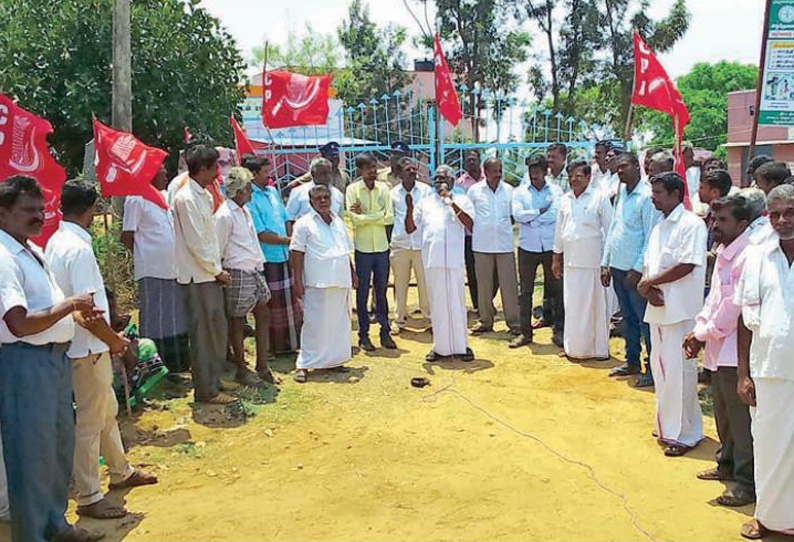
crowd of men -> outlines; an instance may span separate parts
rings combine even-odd
[[[437,166],[429,183],[419,177],[420,165],[404,143],[394,143],[388,168],[379,170],[377,158],[367,153],[357,156],[354,182],[340,168],[340,147],[334,141],[323,146],[306,175],[293,181],[287,202],[271,180],[270,162],[265,156],[247,155],[224,178],[222,195],[218,189],[218,150],[203,144],[188,145],[183,155],[187,170],[169,183],[164,169],[150,182],[168,198],[168,210],[140,197],[126,198],[121,240],[132,251],[139,291],[141,335],[152,338],[171,373],[191,372],[196,402],[223,405],[237,400],[229,392],[237,387],[279,383],[268,364],[273,353],[298,352],[293,380],[304,384],[316,370],[344,371],[352,356],[352,312],[357,316],[358,347],[366,353],[377,349],[368,331],[377,323],[379,347],[392,350],[414,317],[406,301],[413,274],[418,288],[418,312],[429,325],[433,345],[425,362],[475,361],[467,336],[499,332],[494,299],[499,292],[510,349],[532,345],[537,327],[552,327],[552,341],[571,361],[610,360],[609,338],[616,323],[625,344],[626,362],[610,371],[612,377],[637,377],[636,387],[655,386],[657,408],[653,432],[667,456],[681,456],[703,440],[696,357],[704,349],[703,365],[713,388],[716,423],[721,443],[716,467],[697,475],[704,480],[736,481],[716,502],[733,507],[757,502],[755,520],[743,526],[742,535],[756,539],[769,531],[794,532],[794,369],[789,353],[794,302],[794,186],[787,165],[764,157],[753,158],[747,170],[754,188],[738,189],[718,159],[695,164],[692,146],[685,147],[686,179],[673,172],[673,154],[663,149],[648,149],[641,167],[638,156],[606,141],[596,143],[594,164],[571,158],[565,144],[552,144],[546,154],[526,158],[526,174],[516,187],[504,181],[502,161],[467,150],[460,177],[447,165]],[[62,192],[63,222],[44,253],[30,241],[43,226],[42,189],[29,177],[13,177],[0,183],[0,413],[14,540],[93,540],[99,535],[69,526],[63,517],[71,489],[79,515],[97,518],[123,518],[127,510],[110,504],[98,485],[100,452],[110,473],[110,490],[156,483],[156,478],[127,463],[116,421],[118,404],[112,389],[111,357],[125,354],[130,342],[110,326],[109,306],[90,233],[99,194],[92,185],[70,180]],[[256,338],[255,369],[246,363],[244,339],[250,333]],[[543,273],[543,302],[532,310],[538,267]],[[397,318],[391,323],[387,291],[392,274]],[[477,323],[469,330],[466,283]],[[223,378],[229,362],[235,369],[234,381]]]

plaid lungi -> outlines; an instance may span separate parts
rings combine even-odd
[[[288,262],[281,263],[265,263],[265,276],[272,295],[269,305],[270,311],[270,332],[271,350],[276,353],[297,351],[299,347],[299,339],[303,318],[302,309],[297,298],[292,293],[292,280]]]
[[[271,299],[271,294],[263,272],[254,272],[236,269],[229,269],[228,271],[231,276],[231,284],[224,289],[225,294],[227,315],[236,318],[244,317],[251,312],[258,303],[263,302],[267,303]]]
[[[175,280],[170,280],[147,277],[138,280],[139,290],[139,308],[140,336],[158,340],[184,334],[188,332],[184,293]]]

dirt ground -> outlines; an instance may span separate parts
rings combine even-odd
[[[721,483],[697,481],[694,474],[711,466],[716,446],[713,420],[704,416],[708,438],[685,458],[666,458],[651,435],[654,406],[653,392],[633,390],[628,381],[607,378],[608,369],[619,362],[574,364],[558,356],[547,328],[538,332],[534,346],[510,351],[503,323],[497,323],[497,332],[469,341],[477,356],[476,363],[447,362],[430,365],[423,361],[432,341],[428,333],[407,332],[397,337],[398,351],[355,355],[348,374],[313,373],[308,384],[298,385],[290,379],[295,357],[281,357],[273,365],[283,378],[280,390],[244,391],[239,408],[197,407],[179,386],[162,388],[159,399],[132,420],[122,421],[131,461],[159,474],[160,484],[112,497],[132,512],[122,521],[80,521],[81,526],[107,531],[109,541],[256,540],[666,540],[689,541],[739,540],[739,526],[752,515],[752,507],[728,511],[712,501],[725,488]],[[420,390],[409,385],[413,376],[426,376],[433,385]],[[622,360],[621,340],[612,339],[614,357]],[[10,540],[7,526],[1,526],[0,541]]]

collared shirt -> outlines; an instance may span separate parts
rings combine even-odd
[[[122,231],[134,232],[134,265],[135,279],[152,278],[171,280],[176,279],[174,226],[171,212],[139,196],[129,196],[125,199]]]
[[[702,309],[695,319],[694,335],[698,340],[706,343],[703,367],[713,371],[720,367],[736,367],[738,359],[737,350],[737,330],[741,307],[736,304],[734,299],[736,286],[739,281],[745,262],[745,249],[751,243],[746,230],[727,247],[720,245],[717,249],[717,255],[711,282],[711,288]]]
[[[521,185],[513,191],[511,203],[513,217],[519,224],[519,247],[526,251],[536,253],[548,252],[553,249],[559,201],[563,194],[561,189],[557,186],[546,182],[540,190],[536,189],[531,183]],[[542,214],[541,209],[546,209]]]
[[[645,181],[641,180],[629,194],[626,189],[625,184],[621,184],[601,263],[601,267],[610,267],[625,271],[634,270],[641,273],[644,266],[644,259],[646,248],[652,229],[661,216],[660,212],[655,209],[650,196],[651,192],[650,185]]]
[[[222,270],[220,249],[218,245],[213,216],[213,202],[210,193],[191,178],[186,186],[175,192],[172,207],[175,232],[176,262],[177,280],[180,284],[212,282]]]
[[[764,244],[771,241],[777,243],[777,236],[767,216],[760,216],[749,225],[747,229],[751,244],[756,245]]]
[[[513,187],[502,181],[498,183],[496,190],[492,190],[486,181],[477,182],[469,191],[467,195],[474,207],[472,242],[472,248],[473,252],[490,253],[502,253],[513,252],[513,230],[511,218],[511,208]]]
[[[349,175],[339,167],[331,172],[331,185],[341,192],[344,193],[347,187],[350,183]],[[296,181],[302,184],[313,182],[313,179],[310,171],[307,171],[296,179]]]
[[[565,267],[599,269],[605,240],[612,216],[612,209],[608,195],[594,186],[589,185],[578,198],[572,190],[564,194],[559,201],[555,231],[554,252],[565,254],[563,259]]]
[[[570,185],[567,170],[565,165],[556,177],[550,170],[546,176],[546,182],[553,184],[557,186],[564,192],[570,191]]]
[[[434,191],[414,208],[414,220],[422,239],[422,257],[424,268],[436,268],[459,269],[464,268],[465,227],[456,214],[452,206],[448,204]],[[459,209],[470,217],[474,216],[475,210],[473,204],[467,196],[459,194],[452,194],[451,199]]]
[[[63,221],[48,243],[45,255],[55,280],[65,295],[69,297],[92,293],[95,306],[104,311],[104,319],[110,324],[109,307],[103,279],[92,246],[91,234],[75,223]],[[70,358],[76,359],[109,351],[108,345],[80,325],[75,326],[74,337],[66,355]]]
[[[264,270],[264,257],[260,247],[252,218],[248,209],[238,206],[234,201],[226,199],[214,216],[219,247],[222,255],[222,266],[226,269],[234,269],[252,272]]]
[[[387,251],[389,247],[386,231],[386,226],[393,224],[393,212],[390,187],[387,183],[376,180],[372,189],[368,188],[362,179],[350,185],[345,195],[347,211],[354,228],[354,240],[355,250],[364,253],[374,253]],[[350,212],[351,207],[358,202],[362,208],[359,214]]]
[[[378,174],[377,181],[386,183],[391,189],[401,183],[401,179],[396,175],[392,172],[392,168],[390,166],[379,170]]]
[[[263,189],[252,183],[252,199],[246,206],[252,216],[257,235],[266,232],[283,237],[287,237],[287,222],[290,218],[280,196],[276,188],[268,186]],[[289,249],[287,244],[271,244],[259,242],[266,262],[271,263],[282,263],[288,261],[289,255]]]
[[[668,216],[664,218],[654,227],[648,242],[645,263],[645,276],[654,277],[680,264],[691,264],[695,266],[692,272],[676,281],[660,285],[665,305],[658,307],[647,304],[644,320],[649,323],[668,325],[696,318],[703,305],[703,294],[705,283],[706,255],[706,243],[707,231],[702,219],[679,204]]]
[[[686,181],[689,194],[691,207],[693,211],[700,216],[704,216],[709,207],[706,205],[701,203],[699,199],[699,190],[701,174],[701,169],[697,166],[692,166],[686,170]]]
[[[591,187],[597,190],[603,190],[608,183],[612,174],[610,170],[606,168],[606,171],[601,171],[600,167],[595,161],[591,163],[591,174],[590,187]]]
[[[293,189],[290,193],[286,207],[287,213],[290,221],[295,221],[311,211],[310,197],[309,193],[311,189],[318,185],[312,180]],[[344,194],[334,186],[332,184],[329,188],[331,192],[331,211],[335,214],[341,217],[344,211]]]
[[[422,245],[421,235],[417,230],[411,234],[407,234],[405,228],[405,222],[407,211],[406,197],[407,191],[401,182],[390,191],[394,217],[394,228],[392,233],[391,246],[392,249],[399,249],[420,250]],[[433,190],[427,184],[416,182],[410,193],[413,200],[413,207],[415,208],[423,198],[433,193]]]
[[[67,315],[49,328],[39,333],[18,338],[10,332],[4,318],[12,308],[21,307],[29,313],[33,313],[51,309],[56,304],[64,300],[65,296],[52,275],[46,263],[45,256],[38,247],[28,241],[27,246],[23,245],[4,231],[0,229],[0,344],[9,344],[20,342],[38,346],[53,343],[65,343],[73,339],[75,327],[72,315]]]
[[[789,263],[778,242],[748,247],[745,252],[745,265],[736,290],[736,303],[741,307],[744,324],[753,332],[750,354],[750,373],[753,378],[775,378],[794,381],[794,289],[794,268]]]
[[[332,213],[332,222],[328,225],[316,210],[312,209],[309,213],[305,215],[296,222],[291,240],[290,250],[304,253],[304,286],[315,288],[351,288],[352,284],[350,261],[350,254],[353,249],[345,224],[338,216]]]
[[[469,189],[477,183],[485,180],[485,176],[483,171],[481,170],[479,178],[475,178],[471,176],[468,172],[464,172],[461,176],[456,179],[455,184],[454,182],[455,187],[460,187],[466,194]]]

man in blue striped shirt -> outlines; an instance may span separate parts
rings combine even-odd
[[[651,192],[649,183],[641,178],[638,157],[632,153],[624,153],[617,157],[616,167],[621,185],[617,198],[615,210],[606,241],[601,264],[601,276],[604,287],[608,287],[612,279],[623,318],[622,323],[627,355],[626,363],[612,370],[609,376],[625,376],[640,374],[636,387],[653,386],[653,379],[648,362],[645,374],[641,374],[641,339],[644,338],[647,355],[651,351],[649,325],[643,321],[647,300],[640,295],[636,288],[643,270],[644,256],[651,230],[659,218],[659,213],[654,207],[650,197]]]

